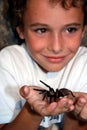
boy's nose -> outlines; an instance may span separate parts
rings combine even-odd
[[[49,46],[49,50],[54,52],[56,54],[62,51],[63,47],[63,41],[62,37],[61,37],[57,35],[56,35],[52,37],[51,37]]]

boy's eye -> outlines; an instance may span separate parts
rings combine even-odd
[[[77,31],[79,29],[75,27],[70,27],[65,30],[69,33],[73,33]]]
[[[48,32],[47,31],[47,29],[45,28],[38,28],[34,30],[36,32],[40,34]]]

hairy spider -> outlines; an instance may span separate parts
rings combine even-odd
[[[33,89],[40,92],[39,93],[39,94],[43,94],[43,99],[42,100],[46,99],[44,98],[49,98],[49,103],[52,103],[50,102],[55,101],[56,103],[57,99],[58,99],[65,96],[69,96],[70,98],[73,97],[71,98],[75,97],[72,92],[72,91],[65,88],[59,89],[60,90],[56,89],[56,91],[53,91],[55,90],[48,85],[42,81],[41,80],[39,81],[45,85],[45,86],[49,88],[49,90],[41,89]]]

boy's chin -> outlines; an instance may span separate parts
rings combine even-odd
[[[57,72],[64,68],[65,67],[54,67],[42,68],[40,65],[40,67],[42,70],[43,71],[47,73],[48,72]]]

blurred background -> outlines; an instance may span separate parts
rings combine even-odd
[[[0,49],[1,49],[6,46],[8,45],[15,44],[17,43],[17,39],[16,39],[12,30],[10,24],[6,19],[5,16],[5,12],[3,11],[5,11],[4,7],[5,9],[4,2],[6,2],[6,0],[0,0]]]

